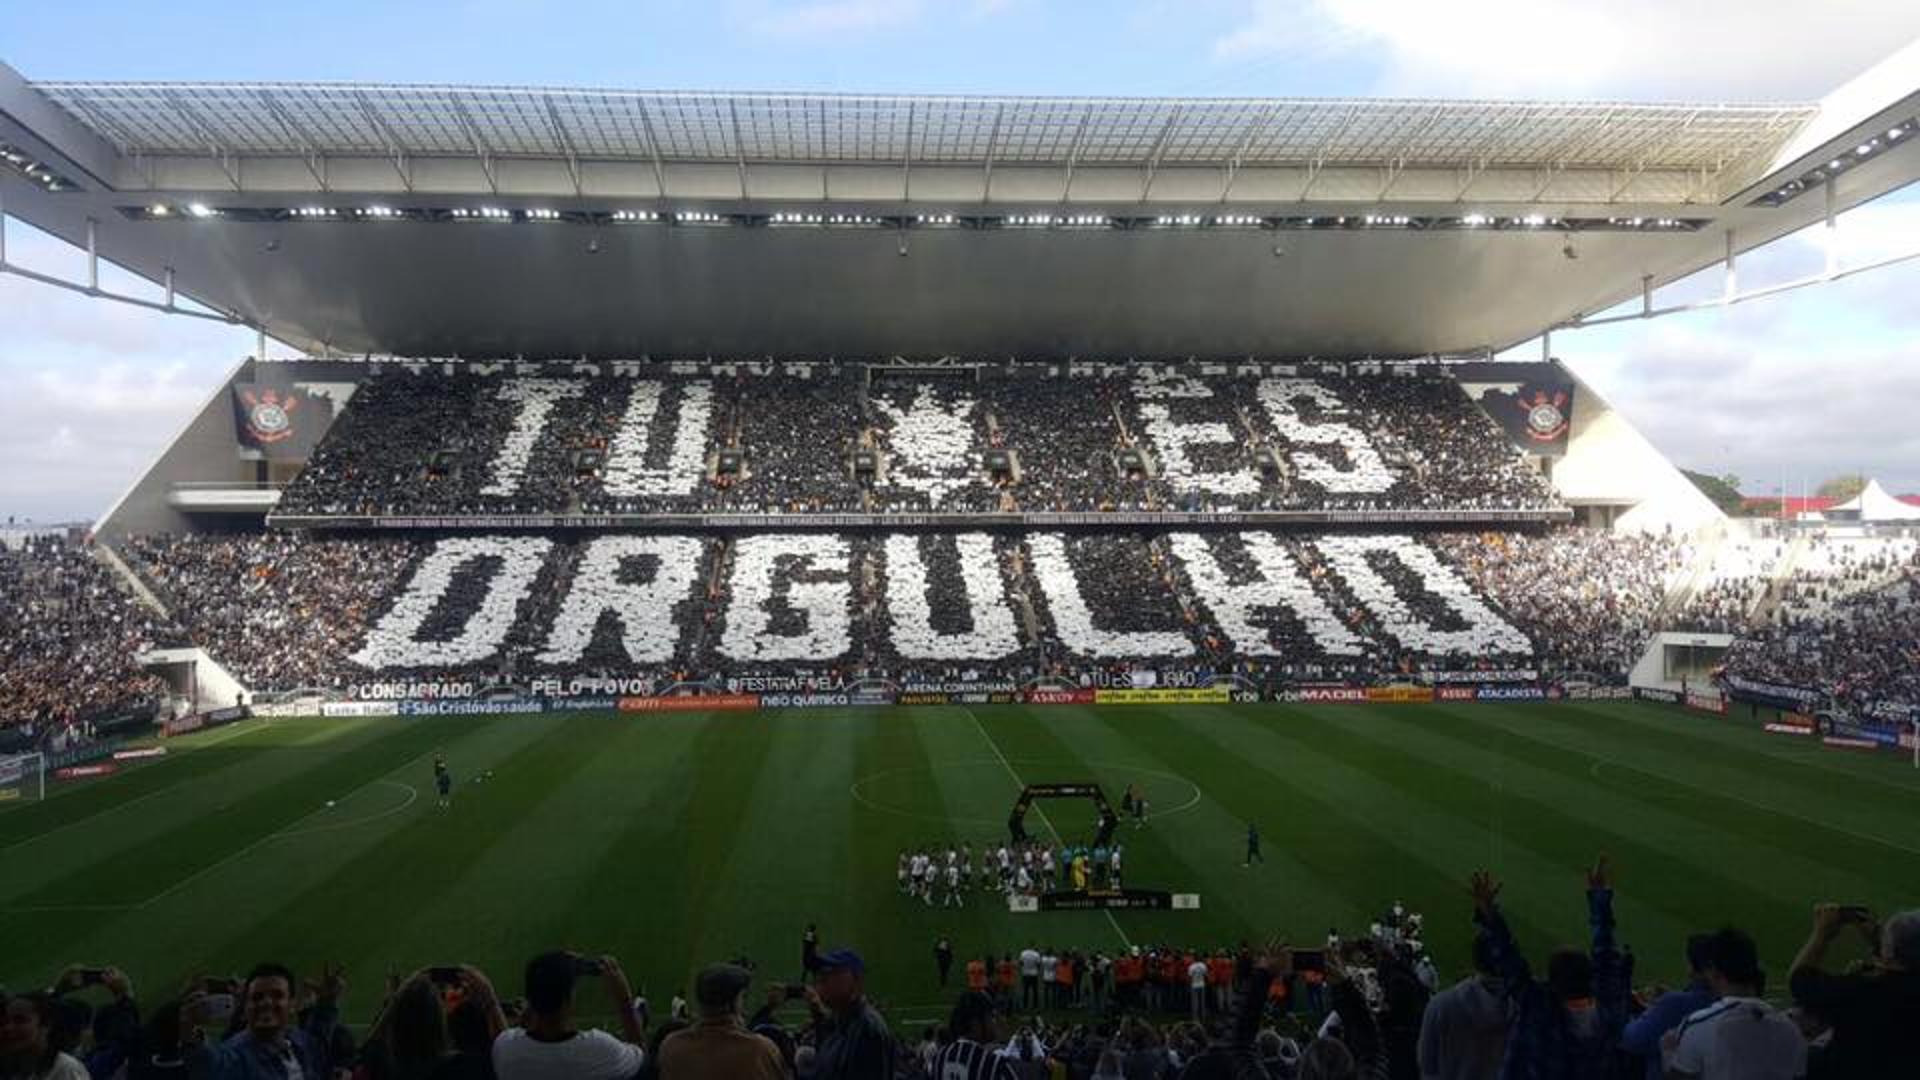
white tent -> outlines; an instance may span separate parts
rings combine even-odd
[[[1827,521],[1859,521],[1865,523],[1920,521],[1920,507],[1906,503],[1887,493],[1877,480],[1870,480],[1862,491],[1853,499],[1830,508],[1823,513]]]

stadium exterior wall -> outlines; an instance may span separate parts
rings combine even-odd
[[[153,463],[96,524],[96,536],[112,543],[134,534],[209,532],[209,522],[190,517],[169,503],[169,495],[177,483],[225,480],[250,480],[250,463],[240,459],[229,388],[234,382],[251,378],[255,362],[251,358],[241,361],[216,386],[205,403]]]
[[[1576,387],[1566,455],[1553,465],[1552,480],[1561,497],[1574,506],[1625,507],[1611,523],[1617,532],[1659,533],[1670,530],[1687,535],[1724,524],[1726,516],[1619,412],[1607,400],[1564,364],[1560,365]]]

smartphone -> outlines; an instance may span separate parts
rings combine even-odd
[[[783,988],[785,996],[791,999],[801,999],[805,997],[807,988],[801,984],[786,984]]]
[[[1293,953],[1292,965],[1294,970],[1324,972],[1326,968],[1326,960],[1324,951],[1318,950],[1298,950]]]
[[[1870,909],[1863,905],[1844,905],[1839,909],[1842,920],[1849,923],[1869,923],[1873,920]]]
[[[216,1025],[224,1024],[230,1020],[236,1008],[236,996],[230,993],[209,993],[205,999],[209,1022]]]
[[[435,966],[428,969],[429,980],[436,985],[450,986],[461,985],[464,981],[464,973],[462,968],[457,966]]]
[[[239,981],[229,977],[208,977],[201,980],[200,989],[205,993],[210,995],[225,994],[231,996],[237,993],[239,989]]]
[[[85,986],[101,985],[105,980],[106,968],[86,968],[80,970],[78,974],[80,985]]]
[[[592,957],[575,956],[575,971],[577,975],[588,976],[599,976],[605,974],[605,967],[600,959]]]

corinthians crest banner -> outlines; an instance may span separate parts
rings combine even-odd
[[[1478,400],[1483,410],[1496,421],[1518,447],[1530,453],[1554,456],[1564,455],[1574,404],[1575,384],[1571,376],[1554,363],[1479,363],[1456,365],[1455,374],[1468,394]]]
[[[236,435],[241,446],[262,451],[267,457],[304,459],[316,444],[330,417],[326,400],[313,398],[288,381],[262,381],[235,384],[232,388]]]

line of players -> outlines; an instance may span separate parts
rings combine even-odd
[[[978,861],[971,841],[964,841],[957,847],[924,846],[900,851],[897,863],[897,885],[902,895],[920,900],[929,906],[961,907],[968,891],[996,891],[1005,896],[1030,896],[1063,890],[1116,889],[1122,887],[1124,870],[1124,844],[1054,845],[1036,840],[1023,843],[989,842],[981,846]]]

